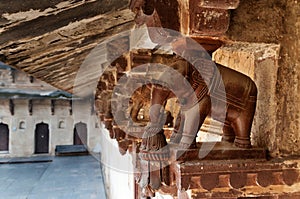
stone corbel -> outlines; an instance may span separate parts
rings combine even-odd
[[[69,115],[72,115],[73,113],[73,102],[71,99],[69,102]]]
[[[55,113],[55,100],[51,100],[51,114],[54,115]]]
[[[9,102],[9,108],[11,115],[14,115],[14,104],[13,99],[10,99]]]
[[[29,115],[31,116],[33,112],[33,101],[31,98],[28,102],[28,107]]]
[[[95,113],[95,105],[94,107],[95,101],[94,100],[90,100],[91,108],[91,115],[94,115]]]

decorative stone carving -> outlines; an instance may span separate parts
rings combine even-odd
[[[177,143],[186,150],[191,145],[196,148],[195,137],[205,118],[211,113],[211,104],[210,99],[219,101],[228,108],[224,128],[224,140],[231,142],[235,140],[235,144],[240,147],[247,148],[251,147],[250,138],[250,129],[255,109],[257,92],[255,84],[251,79],[244,75],[220,65],[215,68],[221,76],[213,75],[217,72],[206,66],[213,61],[204,59],[193,62],[199,64],[207,63],[204,68],[206,76],[203,79],[200,73],[195,70],[193,66],[183,59],[176,56],[164,55],[152,55],[152,63],[160,63],[171,67],[185,77],[189,77],[189,83],[193,88],[196,94],[197,98],[192,98],[188,95],[183,99],[179,99],[182,108],[179,115],[176,120],[174,130],[170,140],[173,143]],[[170,180],[168,168],[164,168],[170,158],[170,150],[163,129],[167,114],[160,108],[165,105],[167,100],[176,96],[166,87],[153,84],[151,92],[151,105],[159,104],[162,106],[152,106],[149,113],[150,121],[145,129],[138,155],[139,155],[142,173],[141,178],[143,183],[139,184],[145,189],[143,193],[153,195],[154,191],[161,187],[166,178]],[[199,114],[201,116],[198,124],[191,124],[197,126],[195,131],[191,131],[190,127],[185,125],[185,121],[192,117],[187,110],[195,106],[199,106]],[[220,94],[218,88],[221,78],[223,80],[227,94],[225,99],[219,98]],[[210,93],[205,81],[212,82],[212,89]],[[172,76],[162,73],[160,77],[172,78]],[[175,82],[180,86],[179,80],[172,80],[168,82]],[[150,171],[145,173],[145,169]],[[141,97],[137,97],[136,99],[141,99]],[[148,180],[151,183],[147,185]],[[213,108],[218,109],[218,107],[212,107]],[[189,54],[194,54],[190,51]],[[183,96],[185,91],[183,90]]]
[[[217,120],[224,122],[223,133],[223,141],[234,142],[236,146],[243,148],[251,148],[250,136],[251,128],[256,106],[257,90],[255,83],[248,77],[238,72],[215,63],[202,52],[188,45],[188,40],[176,40],[172,39],[172,33],[162,28],[170,28],[174,30],[180,30],[182,33],[198,37],[197,43],[204,44],[204,48],[211,53],[220,46],[220,37],[227,31],[229,24],[229,14],[228,9],[236,8],[240,1],[220,2],[200,2],[192,0],[186,2],[185,4],[177,1],[169,2],[168,7],[168,12],[160,12],[166,8],[163,8],[160,1],[151,0],[137,1],[131,0],[131,8],[136,14],[136,21],[137,25],[146,24],[152,42],[159,44],[171,43],[173,52],[178,55],[185,55],[191,63],[175,56],[171,58],[174,61],[162,63],[174,69],[186,79],[182,81],[178,80],[175,76],[165,73],[160,73],[161,79],[168,78],[168,82],[175,85],[160,86],[154,85],[151,91],[151,108],[149,112],[150,117],[150,121],[143,134],[141,147],[139,152],[142,164],[141,168],[148,168],[148,174],[142,174],[142,178],[146,178],[148,183],[141,184],[146,195],[151,196],[154,190],[160,187],[163,180],[162,176],[163,172],[162,163],[170,158],[169,151],[169,147],[164,134],[163,127],[166,117],[161,107],[165,106],[167,100],[175,95],[170,88],[175,88],[180,94],[179,102],[181,106],[181,110],[176,120],[175,127],[170,140],[172,143],[177,144],[184,149],[192,148],[196,147],[195,137],[197,133],[207,116],[210,116]],[[171,10],[179,14],[175,16],[169,21],[168,26],[164,25],[170,11]],[[184,87],[180,88],[180,85],[187,82],[191,85],[194,92],[187,91]],[[154,63],[161,61],[154,59],[150,60]],[[225,106],[227,111],[222,112]],[[180,24],[180,29],[175,25]],[[219,36],[219,38],[213,38],[213,36]],[[155,29],[150,27],[158,27]],[[156,165],[157,169],[153,169]]]
[[[240,160],[216,161],[201,162],[197,166],[188,161],[184,163],[179,162],[171,169],[172,175],[176,176],[176,184],[179,190],[185,190],[189,189],[193,195],[193,198],[246,198],[250,197],[259,198],[298,198],[300,193],[293,192],[290,186],[298,184],[299,174],[299,170],[295,164],[288,161],[286,162],[279,160],[270,162],[256,159],[256,160]],[[287,191],[283,193],[279,190],[279,186]]]
[[[196,70],[190,69],[180,71],[190,71],[190,74],[181,74],[184,76],[191,77],[189,83],[192,85],[198,99],[194,100],[189,98],[181,99],[182,107],[181,113],[185,118],[190,117],[187,114],[187,108],[191,108],[195,103],[198,103],[200,113],[200,121],[198,130],[203,123],[206,116],[210,114],[212,110],[210,109],[211,104],[210,99],[218,101],[224,101],[221,103],[226,103],[227,111],[225,119],[225,124],[223,130],[224,134],[223,136],[224,140],[232,142],[235,140],[236,145],[243,148],[248,148],[251,146],[250,141],[250,132],[256,105],[257,90],[255,84],[249,77],[230,69],[220,65],[217,65],[217,69],[222,77],[220,78],[216,75],[212,75],[211,86],[214,90],[212,90],[208,94],[208,88],[200,74]],[[173,137],[172,141],[181,140],[179,143],[185,145],[184,143],[190,144],[194,138],[197,131],[193,133],[187,131],[188,127],[183,126],[182,132],[180,129],[176,129],[174,133],[177,133]],[[222,79],[226,93],[226,99],[220,98],[218,91],[221,79]],[[159,93],[160,98],[156,102],[160,101],[162,105],[166,99],[162,99],[166,94],[162,95],[161,92],[165,92],[167,91],[158,90],[154,91]],[[213,109],[217,109],[222,107],[211,107]],[[152,97],[157,95],[152,93]],[[217,120],[221,118],[213,118]],[[181,139],[177,137],[182,137]]]

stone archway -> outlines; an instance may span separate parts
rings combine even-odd
[[[87,145],[87,125],[85,123],[81,122],[77,123],[76,123],[74,128],[74,132],[73,143],[75,145]]]
[[[49,153],[49,125],[45,123],[42,122],[36,125],[35,134],[35,154],[48,153]]]
[[[9,129],[7,124],[1,123],[0,124],[0,152],[5,151],[9,151]]]

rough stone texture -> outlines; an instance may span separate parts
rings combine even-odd
[[[276,141],[274,144],[275,149],[277,155],[300,155],[300,147],[299,142],[300,136],[299,132],[300,128],[300,105],[299,101],[300,95],[299,91],[300,67],[299,47],[300,35],[300,25],[299,21],[300,3],[297,1],[275,0],[261,0],[259,1],[241,1],[238,9],[232,12],[232,18],[230,28],[227,35],[232,39],[241,41],[275,43],[280,44],[281,48],[280,55],[278,76],[276,88],[277,117],[276,122]]]
[[[224,34],[227,30],[229,26],[229,14],[228,10],[211,8],[206,8],[194,6],[190,8],[191,15],[190,18],[190,34],[195,36],[204,35],[204,36],[211,35],[215,36],[216,35],[220,35]]]
[[[0,2],[0,19],[1,23],[0,32],[0,61],[22,70],[31,75],[66,91],[72,91],[75,76],[84,59],[95,46],[105,39],[124,30],[127,30],[133,26],[133,13],[127,8],[128,4],[128,0],[97,1],[93,0],[81,1],[51,1],[43,0],[37,5],[28,1],[24,3],[19,1]]]
[[[228,9],[235,8],[228,5],[231,4],[235,4],[239,1],[227,1],[227,7],[225,2],[212,2],[193,0],[185,0],[179,1],[180,11],[180,31],[185,34],[197,37],[198,36],[220,36],[224,34],[227,30],[229,25],[229,13]]]
[[[265,147],[272,152],[277,149],[274,145],[276,142],[276,114],[277,110],[276,99],[276,87],[279,53],[279,45],[275,44],[265,44],[238,42],[236,43],[228,44],[218,49],[214,54],[214,58],[216,62],[238,71],[252,78],[256,84],[258,91],[257,105],[254,120],[251,131],[252,137],[252,144],[261,147]]]
[[[199,3],[200,6],[205,7],[211,8],[228,9],[235,9],[237,8],[239,4],[239,0],[208,0],[210,1],[206,0],[200,0]]]

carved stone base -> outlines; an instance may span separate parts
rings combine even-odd
[[[223,159],[225,160],[210,160],[177,162],[171,165],[171,176],[174,176],[178,193],[184,192],[188,190],[192,195],[192,199],[205,198],[228,198],[232,199],[251,198],[272,198],[299,198],[300,194],[299,186],[300,186],[298,162],[294,160],[278,160],[278,159],[269,161],[265,160],[229,160]]]
[[[244,149],[237,148],[232,144],[225,142],[219,142],[214,145],[209,146],[208,143],[198,143],[198,149],[189,149],[185,151],[176,149],[176,145],[169,145],[171,153],[172,162],[168,167],[170,185],[162,184],[158,191],[162,194],[171,195],[175,199],[187,199],[191,198],[196,199],[244,199],[248,199],[252,198],[261,199],[273,199],[300,198],[300,190],[299,159],[274,159],[268,160],[266,150],[260,148]],[[199,158],[199,149],[203,148],[208,150],[211,146],[210,152],[203,158]]]
[[[176,146],[174,145],[171,146],[171,154],[172,160],[182,161],[191,160],[231,160],[240,159],[245,160],[247,159],[266,160],[267,156],[267,153],[265,149],[260,148],[242,149],[235,146],[234,144],[226,142],[218,142],[216,143],[197,143],[197,148],[195,149],[188,149],[186,150],[176,149]]]

